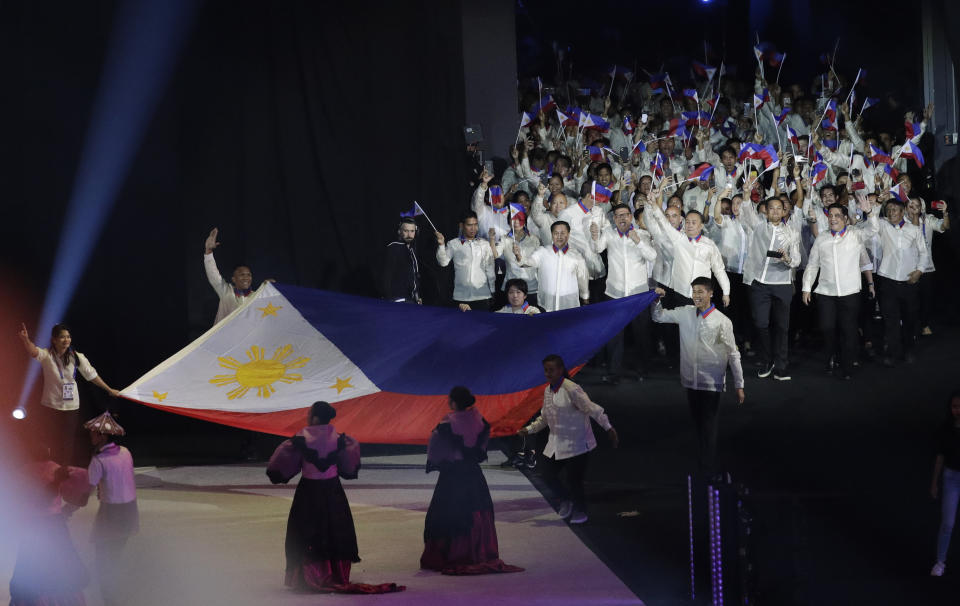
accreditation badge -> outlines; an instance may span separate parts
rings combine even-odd
[[[75,399],[75,393],[76,383],[72,382],[66,382],[62,384],[62,401],[71,401]]]

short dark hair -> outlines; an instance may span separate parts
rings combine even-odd
[[[449,393],[449,398],[454,404],[457,410],[464,410],[472,405],[477,401],[468,388],[461,386],[454,386]]]
[[[567,222],[562,220],[558,220],[553,223],[550,230],[551,234],[558,225],[566,228],[569,233],[570,231],[570,226]]]
[[[824,191],[829,189],[835,196],[837,195],[836,188],[831,184],[826,184],[818,190],[819,193],[822,197],[822,195]]]
[[[712,292],[713,290],[713,284],[711,278],[703,276],[701,276],[694,279],[691,283],[691,287],[699,286],[703,286],[707,288]]]
[[[634,212],[633,211],[633,216],[636,221],[640,221],[640,217],[641,217],[644,211],[645,206],[638,206]]]
[[[630,210],[628,205],[622,203],[618,203],[611,208],[611,213],[615,214],[617,210],[622,209]]]
[[[506,281],[504,285],[504,292],[506,292],[511,288],[516,288],[521,291],[522,291],[524,295],[528,295],[528,284],[525,279],[518,278],[514,278]]]
[[[839,203],[835,203],[828,206],[828,212],[832,209],[839,209],[844,217],[849,217],[849,212],[847,206]]]
[[[905,203],[897,198],[891,198],[887,200],[886,204],[887,206],[892,205],[896,205],[902,207],[900,208],[905,208]]]
[[[317,401],[311,406],[310,413],[310,423],[315,419],[319,420],[320,424],[326,425],[337,415],[336,410],[328,403],[324,401]]]
[[[472,210],[468,210],[463,213],[460,220],[461,223],[465,223],[467,219],[473,218],[474,219],[478,219],[477,213]]]
[[[596,168],[597,172],[598,171],[604,168],[608,169],[611,173],[613,172],[612,167],[608,162],[603,162],[599,164],[598,164]]]
[[[565,378],[570,378],[570,376],[564,361],[562,357],[558,354],[549,354],[542,360],[542,364],[545,364],[549,362],[561,364],[560,365],[563,369],[563,373]]]
[[[407,225],[412,225],[417,226],[417,224],[414,218],[412,217],[403,217],[400,222],[399,228],[406,224]]]
[[[700,219],[701,223],[705,222],[704,221],[704,217],[703,215],[700,211],[693,209],[690,210],[685,213],[685,218],[689,218],[692,215],[697,215]]]

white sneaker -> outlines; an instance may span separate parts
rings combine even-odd
[[[570,501],[562,501],[557,513],[561,518],[565,519],[570,517],[573,511],[573,503]]]
[[[577,511],[573,513],[569,521],[570,524],[582,524],[588,521],[588,517],[585,513]]]
[[[929,575],[935,577],[942,577],[945,571],[945,563],[938,561],[933,566]]]

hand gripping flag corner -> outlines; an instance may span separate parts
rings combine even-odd
[[[464,384],[476,394],[478,408],[491,423],[493,437],[513,434],[541,407],[545,381],[540,360],[549,353],[561,353],[570,368],[578,368],[656,298],[653,291],[590,306],[529,317],[506,314],[463,313],[454,309],[401,304],[287,285],[264,284],[246,304],[121,392],[125,398],[159,409],[209,421],[277,435],[292,435],[306,423],[307,410],[314,401],[326,400],[339,411],[333,422],[337,429],[367,443],[426,444],[433,426],[448,412],[447,395],[451,387]]]

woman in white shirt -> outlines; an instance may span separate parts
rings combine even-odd
[[[51,343],[49,348],[39,348],[31,341],[25,324],[21,324],[19,336],[28,354],[41,364],[43,381],[40,404],[37,413],[37,425],[43,430],[41,434],[50,448],[53,460],[62,464],[68,464],[72,461],[75,439],[79,424],[79,395],[76,378],[78,374],[115,397],[120,393],[106,384],[84,355],[73,350],[71,332],[65,324],[56,324],[51,331]]]
[[[583,481],[589,454],[597,445],[590,423],[591,417],[606,431],[614,448],[618,446],[618,436],[608,419],[602,407],[592,402],[582,388],[571,380],[561,355],[552,354],[543,359],[544,374],[549,383],[544,392],[544,403],[539,417],[518,432],[522,437],[549,428],[550,434],[543,454],[547,464],[545,479],[553,492],[562,497],[558,513],[572,524],[581,524],[587,521]],[[566,477],[566,487],[561,484],[559,477],[564,470]]]

